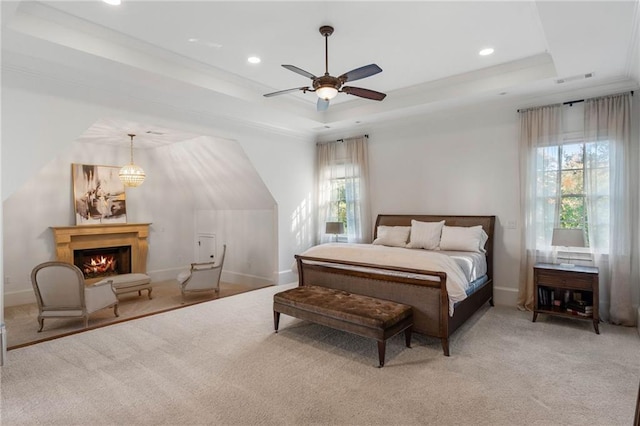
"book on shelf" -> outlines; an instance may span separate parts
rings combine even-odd
[[[541,306],[550,306],[552,303],[551,293],[549,289],[542,287],[538,287],[538,304]]]
[[[592,304],[592,302],[588,300],[580,299],[576,299],[578,300],[573,300],[568,302],[568,304],[572,304],[576,306],[591,306]]]
[[[566,306],[567,310],[571,309],[572,310],[576,312],[589,314],[593,312],[593,306],[591,305],[586,305],[578,303],[574,301],[570,302],[568,302]]]
[[[589,317],[593,316],[593,312],[591,311],[586,312],[575,310],[571,308],[567,308],[566,311],[568,313],[579,316],[585,317]]]

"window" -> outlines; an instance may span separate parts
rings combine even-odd
[[[322,242],[329,241],[329,236],[324,233],[326,222],[340,221],[344,224],[344,233],[338,237],[339,241],[346,241],[358,243],[371,241],[371,223],[367,181],[368,181],[367,137],[348,138],[341,142],[317,144],[318,218],[317,222],[318,236],[317,241]]]
[[[636,311],[633,305],[632,286],[639,280],[633,257],[638,243],[637,225],[638,187],[638,159],[637,138],[633,138],[631,126],[637,116],[631,113],[631,93],[585,99],[583,103],[556,104],[520,110],[520,170],[523,234],[518,305],[531,310],[534,300],[532,267],[539,262],[555,262],[554,255],[556,248],[551,246],[553,228],[583,226],[586,232],[588,244],[589,263],[598,267],[600,272],[600,290],[605,297],[600,299],[600,313],[614,323],[631,325],[635,323]],[[571,249],[572,254],[581,250]]]
[[[330,181],[330,191],[331,193],[329,201],[329,216],[332,221],[342,222],[344,227],[344,233],[348,234],[347,213],[347,205],[345,183],[345,178],[335,178]]]
[[[537,191],[539,202],[538,222],[548,235],[552,227],[584,229],[587,237],[593,228],[608,228],[602,235],[608,235],[609,198],[609,142],[586,143],[579,141],[570,141],[561,145],[541,147],[537,149],[538,163],[537,171],[538,179]],[[598,209],[597,216],[601,223],[595,223],[589,212],[589,200],[593,208]],[[558,214],[558,221],[549,219]]]

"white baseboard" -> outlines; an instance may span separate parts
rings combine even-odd
[[[35,294],[33,289],[29,289],[27,290],[22,290],[4,293],[4,305],[5,307],[36,303],[36,299]]]
[[[494,305],[517,307],[518,289],[503,287],[494,287],[493,292]]]
[[[261,286],[272,285],[274,284],[272,279],[252,275],[229,271],[223,271],[222,274],[221,280],[228,283],[246,284],[250,285]]]
[[[298,282],[298,275],[291,270],[284,270],[286,271],[281,271],[278,273],[278,277],[277,284],[279,285],[288,284],[296,282]]]
[[[223,270],[221,280],[228,283],[233,283],[246,284],[258,286],[270,285],[274,283],[268,278],[236,272]],[[152,283],[155,282],[176,280],[177,276],[182,272],[188,271],[188,267],[180,267],[178,268],[174,268],[161,270],[150,271],[146,273],[151,277]]]
[[[223,271],[221,279],[225,282],[230,283],[247,284],[255,287],[270,285],[274,284],[273,280],[263,277],[229,271]],[[35,294],[33,288],[4,293],[4,306],[7,307],[36,303]],[[175,280],[180,272],[187,271],[189,268],[182,267],[162,270],[148,271],[147,274],[151,277],[152,283],[166,282]],[[294,279],[287,282],[296,281]]]

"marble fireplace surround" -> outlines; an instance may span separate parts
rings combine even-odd
[[[74,264],[74,250],[127,246],[131,246],[131,273],[146,273],[148,245],[149,223],[142,224],[125,224],[91,225],[56,227],[51,227],[54,237],[57,260]],[[90,284],[100,280],[100,277],[95,279],[87,279],[85,283]]]

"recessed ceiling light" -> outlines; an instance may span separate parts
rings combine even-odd
[[[107,4],[116,6],[121,4],[121,0],[103,0],[103,2],[107,3]]]
[[[494,49],[492,48],[485,48],[479,51],[479,55],[484,56],[490,55],[494,53]]]
[[[199,41],[199,39],[197,38],[190,38],[189,37],[188,42],[195,43]]]
[[[257,64],[261,62],[261,59],[259,57],[255,56],[252,56],[248,58],[248,62],[252,64]]]

